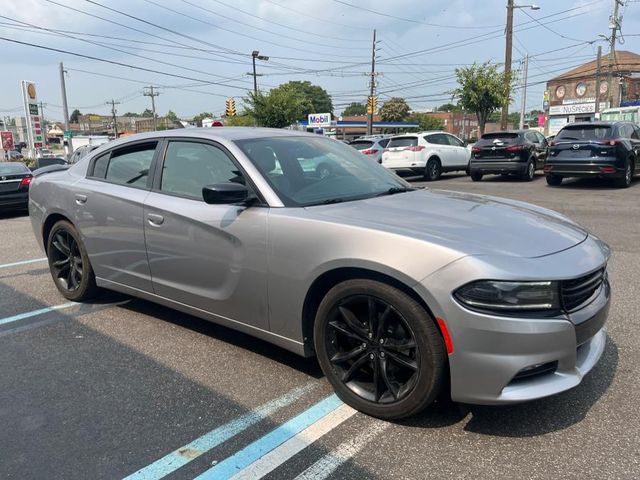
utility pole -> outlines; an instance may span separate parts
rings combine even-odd
[[[600,96],[601,74],[601,59],[602,47],[598,46],[597,50],[596,71],[595,96],[595,113],[597,118],[600,110]]]
[[[522,129],[524,128],[524,123],[526,110],[527,96],[528,71],[528,66],[529,58],[528,54],[526,54],[524,60],[524,74],[523,78],[522,91],[520,119],[520,123],[519,128]]]
[[[507,93],[510,91],[510,78],[512,58],[513,23],[514,0],[507,0],[506,42],[504,71]],[[501,122],[500,126],[501,130],[506,130],[507,128],[509,105],[509,99],[507,99],[504,104],[501,113]]]
[[[160,93],[156,91],[154,91],[154,86],[149,86],[148,89],[143,92],[143,95],[151,97],[152,108],[153,118],[153,130],[156,131],[157,129],[157,119],[155,105],[155,97],[159,95]]]
[[[372,56],[371,70],[370,77],[370,96],[372,103],[375,93],[375,68],[376,46],[376,28],[373,31]],[[373,103],[368,115],[367,128],[367,134],[372,136],[373,130],[373,119],[374,115],[373,108]]]
[[[120,104],[120,102],[118,102],[113,99],[111,101],[107,101],[106,103],[107,105],[111,105],[111,110],[113,121],[114,135],[114,139],[118,139],[117,119],[115,105]]]
[[[609,108],[614,107],[613,100],[613,90],[612,86],[613,68],[613,64],[615,61],[615,48],[617,33],[620,26],[619,11],[619,7],[622,3],[621,0],[614,0],[614,10],[613,14],[610,18],[610,24],[611,34],[609,40],[610,45],[609,46],[608,71],[607,80],[608,86]]]
[[[60,62],[59,65],[60,82],[61,86],[61,91],[63,107],[63,115],[65,126],[65,131],[70,133],[70,128],[68,108],[66,91],[65,78],[64,76],[65,72],[64,67],[62,62]],[[67,136],[67,158],[73,153],[73,149],[72,140],[71,136]]]
[[[252,61],[253,69],[252,73],[254,85],[254,95],[257,96],[258,92],[257,81],[257,77],[261,75],[256,73],[256,59],[264,61],[268,61],[269,60],[269,56],[259,54],[259,51],[255,50],[252,53]]]

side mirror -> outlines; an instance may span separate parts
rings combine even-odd
[[[249,197],[249,190],[246,186],[236,183],[228,182],[204,186],[202,190],[203,200],[208,204],[232,204],[246,201]]]

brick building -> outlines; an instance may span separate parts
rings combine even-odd
[[[599,103],[600,110],[610,107],[618,107],[622,101],[640,101],[640,55],[626,51],[615,51],[612,59],[613,71],[611,86],[607,82],[607,76],[609,61],[609,55],[603,55],[601,59],[600,90],[596,95],[596,83],[597,63],[596,59],[566,72],[546,82],[549,100],[546,133],[550,135],[557,133],[566,123],[577,121],[591,121],[595,119],[596,99]]]

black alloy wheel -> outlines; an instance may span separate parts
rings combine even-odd
[[[51,274],[58,289],[66,298],[75,301],[85,300],[95,295],[97,288],[94,275],[85,249],[75,228],[69,222],[61,221],[54,225],[49,235],[47,246],[47,252]]]
[[[528,161],[525,174],[524,173],[523,179],[526,181],[530,181],[534,180],[535,176],[535,159],[533,158]]]
[[[425,179],[429,181],[434,181],[439,179],[441,175],[441,167],[439,159],[431,158],[428,162],[425,168]]]
[[[616,180],[616,186],[623,188],[627,188],[631,185],[633,177],[633,165],[631,160],[629,160],[626,165],[625,170],[624,176]]]
[[[370,415],[388,419],[405,417],[417,413],[434,400],[441,388],[445,359],[443,341],[434,323],[419,304],[402,292],[388,285],[368,280],[350,280],[336,286],[327,295],[320,305],[316,319],[315,332],[316,350],[321,367],[341,398],[351,406]]]

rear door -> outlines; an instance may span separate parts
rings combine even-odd
[[[137,142],[102,154],[91,161],[86,178],[79,180],[74,186],[74,195],[73,202],[75,222],[82,234],[95,274],[100,278],[145,291],[152,291],[150,274],[144,239],[143,204],[149,193],[151,182],[150,172],[157,149],[158,140]]]
[[[410,168],[420,166],[420,149],[419,140],[417,136],[400,136],[398,137],[392,137],[387,145],[383,158],[382,165],[388,168]],[[425,162],[421,162],[423,167]]]
[[[460,167],[464,166],[466,168],[467,164],[468,165],[471,153],[470,150],[465,147],[464,142],[455,136],[450,134],[446,134],[445,136],[449,143],[452,149],[455,154],[455,166]]]
[[[268,207],[230,204],[211,205],[204,202],[202,192],[203,186],[226,182],[245,183],[245,177],[232,155],[219,144],[202,140],[172,139],[167,142],[161,165],[156,174],[153,190],[146,199],[144,207],[144,230],[154,292],[158,295],[222,317],[264,329],[268,328],[266,239]]]

